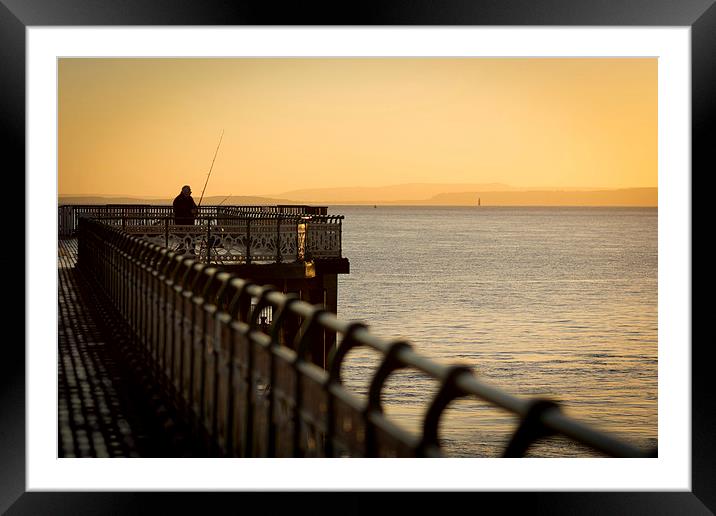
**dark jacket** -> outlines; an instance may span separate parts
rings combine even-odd
[[[180,225],[193,225],[195,222],[195,215],[192,211],[198,207],[191,196],[185,196],[181,193],[173,200],[174,223]]]

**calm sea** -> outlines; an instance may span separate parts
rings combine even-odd
[[[343,253],[350,261],[351,273],[339,277],[338,317],[367,322],[372,332],[386,339],[407,339],[419,353],[441,363],[469,365],[480,379],[518,397],[542,396],[559,401],[567,414],[638,446],[657,445],[657,208],[409,207],[335,206],[329,212],[344,214]],[[443,446],[450,455],[464,457],[498,456],[517,421],[508,413],[477,401],[457,400],[446,411],[440,431]],[[408,430],[418,431],[425,408],[438,386],[418,372],[396,371],[386,386],[384,400],[386,411]],[[369,351],[351,352],[343,372],[350,388],[363,396],[379,358]],[[590,452],[560,439],[551,439],[531,450],[531,455],[543,457],[592,456]]]

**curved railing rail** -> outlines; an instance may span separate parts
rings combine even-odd
[[[362,324],[342,321],[326,311],[266,287],[257,286],[214,267],[183,258],[166,249],[131,236],[98,221],[84,220],[80,226],[78,242],[78,267],[96,280],[128,325],[138,353],[177,410],[205,440],[214,454],[221,456],[300,457],[312,456],[407,457],[444,457],[438,431],[442,414],[452,401],[464,397],[482,400],[513,413],[521,420],[503,452],[503,457],[523,457],[531,445],[546,436],[559,435],[611,457],[656,457],[656,450],[642,450],[564,415],[556,403],[541,399],[520,399],[481,382],[467,367],[438,365],[415,352],[407,342],[387,342],[372,335]],[[420,371],[440,384],[423,418],[419,436],[403,429],[384,414],[381,397],[390,374],[404,367]],[[359,345],[379,352],[382,358],[370,383],[367,399],[363,401],[345,387],[340,374],[346,353]],[[324,355],[325,331],[336,333],[338,345],[332,351],[327,365],[315,363]],[[261,325],[258,317],[269,307],[273,312],[271,325]]]
[[[79,218],[106,216],[106,217],[143,217],[148,219],[154,217],[168,217],[173,215],[173,209],[171,205],[110,204],[104,205],[73,205],[58,205],[58,229],[60,237],[67,237],[75,235]],[[221,215],[261,214],[266,215],[274,214],[293,215],[327,215],[327,207],[300,205],[207,205],[199,207],[199,216],[208,217],[215,217]]]

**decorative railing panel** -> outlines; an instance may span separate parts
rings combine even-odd
[[[481,382],[467,367],[439,365],[415,353],[407,342],[386,342],[372,335],[362,324],[341,322],[333,314],[267,288],[251,284],[235,276],[130,235],[118,228],[89,219],[80,223],[78,242],[78,267],[94,281],[126,323],[129,338],[154,382],[165,389],[167,399],[200,436],[208,436],[212,453],[220,456],[433,457],[444,456],[438,432],[443,411],[457,398],[477,398],[517,416],[520,422],[502,453],[506,457],[524,456],[531,445],[550,434],[567,438],[611,457],[657,457],[656,450],[642,450],[566,416],[555,402],[540,399],[522,400]],[[381,402],[383,387],[394,370],[410,368],[433,379],[439,388],[427,407],[419,434],[404,431],[385,415]],[[371,380],[367,401],[361,400],[341,383],[341,370],[346,354],[357,346],[371,348],[383,357]],[[320,368],[311,354],[319,334],[326,331],[335,333],[339,344],[331,354],[327,370]],[[260,316],[268,306],[276,314],[268,328],[261,328]]]
[[[153,224],[152,218],[162,219],[174,216],[172,205],[140,205],[108,204],[106,205],[59,205],[58,210],[58,232],[60,237],[66,237],[74,235],[80,218],[114,217],[119,218],[136,217],[134,224],[138,225]],[[233,217],[247,215],[265,216],[270,215],[283,215],[300,216],[327,215],[327,207],[300,205],[273,205],[269,206],[255,205],[205,205],[198,208],[198,217],[219,217],[223,215]]]
[[[298,228],[299,224],[296,220],[282,220],[279,224],[279,246],[281,261],[294,262],[299,260],[299,232]]]
[[[279,249],[278,240],[278,231],[276,221],[262,219],[252,220],[250,226],[250,236],[248,236],[250,243],[252,261],[260,262],[263,261],[274,261],[277,256],[277,250]]]
[[[325,258],[333,258],[341,255],[341,225],[332,220],[328,219],[323,221],[311,221],[306,224],[306,250],[309,257],[318,259]]]
[[[94,214],[87,212],[81,218],[98,220],[105,224],[118,227],[124,232],[180,254],[189,255],[204,263],[227,264],[268,263],[291,263],[308,259],[341,258],[340,234],[343,216],[297,216],[277,214],[249,213],[239,217],[225,214],[219,217],[198,216],[195,225],[175,225],[171,217],[153,216],[149,218],[135,215],[122,216]]]

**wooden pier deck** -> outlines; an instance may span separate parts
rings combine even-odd
[[[189,442],[185,432],[162,404],[158,395],[142,385],[141,368],[134,362],[123,344],[126,339],[108,304],[76,266],[77,256],[77,239],[60,239],[58,250],[58,457],[176,457],[201,455]]]

